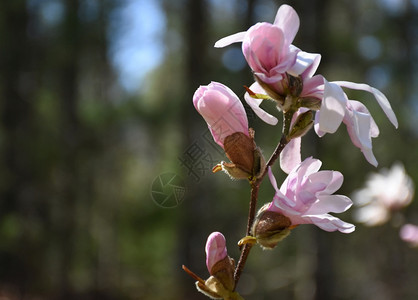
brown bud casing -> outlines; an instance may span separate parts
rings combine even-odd
[[[259,245],[265,249],[273,249],[277,244],[279,242],[289,235],[290,231],[291,223],[290,219],[283,215],[277,212],[265,210],[269,204],[267,204],[261,208],[257,215],[256,219],[252,228],[252,235],[256,238]]]
[[[225,258],[215,263],[210,271],[211,276],[203,282],[201,281],[197,281],[196,284],[197,289],[209,297],[213,299],[222,299],[241,300],[243,299],[238,293],[234,291],[235,287],[234,274],[235,267],[235,263],[233,259],[227,256]]]
[[[261,174],[265,167],[265,162],[260,150],[257,147],[254,141],[254,132],[251,128],[249,131],[250,137],[241,132],[236,132],[226,137],[224,141],[224,149],[227,156],[230,159],[231,163],[223,162],[220,165],[224,171],[234,179],[251,179]],[[214,171],[220,169],[215,167]]]
[[[231,291],[233,290],[235,286],[234,277],[235,263],[233,259],[228,256],[225,257],[225,258],[215,263],[210,271],[210,274],[216,278],[226,289]]]
[[[252,139],[243,133],[241,132],[236,132],[231,135],[227,136],[224,141],[224,149],[227,156],[234,164],[245,172],[251,174],[253,169],[254,161],[254,155],[255,145]]]

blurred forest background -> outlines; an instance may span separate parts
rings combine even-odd
[[[226,84],[242,98],[245,86],[253,81],[238,44],[224,49],[213,49],[214,42],[227,35],[245,30],[258,21],[273,22],[278,7],[284,3],[292,5],[300,15],[301,25],[294,44],[306,51],[322,53],[322,62],[318,72],[330,80],[365,82],[382,90],[388,97],[400,122],[399,130],[394,129],[371,95],[353,92],[348,96],[366,103],[382,132],[373,144],[379,164],[378,170],[368,164],[359,150],[353,146],[343,125],[337,133],[320,138],[310,133],[303,141],[303,156],[316,156],[323,161],[323,169],[340,170],[346,178],[339,193],[349,195],[363,185],[369,173],[390,167],[396,161],[402,162],[417,185],[418,178],[418,0],[293,0],[14,0],[0,3],[0,299],[207,299],[194,288],[194,280],[181,270],[182,263],[204,278],[208,278],[204,249],[207,236],[213,231],[222,231],[226,237],[229,255],[237,259],[240,255],[236,243],[245,233],[250,187],[245,181],[231,181],[224,173],[211,174],[212,165],[226,158],[208,135],[206,124],[193,108],[192,96],[196,88],[213,80]],[[397,224],[391,223],[370,229],[357,223],[357,231],[348,235],[324,232],[314,226],[300,226],[272,252],[254,247],[237,289],[247,299],[418,299],[418,251],[399,240]],[[265,125],[248,110],[250,124],[256,131],[257,143],[268,158],[280,136],[280,126]],[[415,200],[404,212],[405,221],[418,225],[418,204]],[[273,190],[267,180],[262,184],[259,205],[272,200]],[[351,223],[353,209],[340,217]],[[275,166],[278,182],[284,179],[284,174]],[[166,184],[172,178],[177,188]]]

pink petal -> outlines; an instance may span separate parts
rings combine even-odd
[[[246,32],[246,31],[242,32],[241,32],[230,35],[219,40],[215,43],[214,47],[218,48],[222,48],[227,46],[233,43],[242,42],[244,39]]]
[[[366,84],[361,84],[345,81],[335,81],[334,83],[339,85],[340,86],[352,89],[361,90],[363,90],[372,93],[379,104],[392,124],[397,128],[398,128],[398,122],[396,116],[393,111],[389,102],[385,95],[380,91],[377,89],[370,86]]]
[[[236,132],[241,132],[248,135],[248,122],[245,110],[237,95],[229,88],[222,84],[217,82],[212,82],[207,86],[200,86],[196,91],[193,97],[193,102],[196,109],[203,117],[207,123],[215,141],[223,147],[224,138]]]
[[[281,5],[277,13],[275,18],[274,25],[279,27],[285,33],[285,37],[289,44],[293,41],[299,28],[300,22],[299,18],[296,12],[291,6],[287,5]]]
[[[268,174],[270,182],[272,185],[276,192],[280,192],[278,188],[277,182],[270,166],[268,168]]]
[[[293,210],[294,209],[290,208],[295,206],[295,203],[291,201],[278,189],[277,182],[271,169],[271,167],[268,167],[268,174],[270,181],[270,182],[275,190],[275,196],[273,197],[273,201],[276,207],[281,208],[293,214],[295,213],[298,214],[298,212]]]
[[[292,216],[300,216],[301,212],[295,207],[296,203],[293,202],[284,195],[280,196],[281,195],[277,194],[273,197],[273,205],[270,210],[272,211],[276,211],[280,212],[288,217],[292,220]],[[295,225],[296,223],[291,222]]]
[[[329,133],[333,133],[337,130],[343,119],[345,114],[346,104],[347,100],[345,95],[340,86],[334,83],[330,83],[325,80],[324,97],[321,105],[319,119],[319,130]]]
[[[261,22],[251,27],[248,31],[243,42],[242,47],[243,53],[251,69],[259,76],[261,80],[267,83],[274,83],[282,79],[284,74],[294,63],[296,59],[296,53],[289,53],[289,44],[286,44],[283,31],[279,28],[269,23]]]
[[[295,64],[286,72],[294,76],[301,75],[305,78],[309,78],[313,76],[317,69],[319,65],[321,58],[321,54],[311,53],[305,52],[292,45],[290,46],[292,51],[296,51],[297,55]]]
[[[356,111],[364,113],[370,115],[371,119],[371,121],[370,136],[374,138],[378,136],[380,132],[378,127],[370,113],[366,106],[362,103],[358,101],[354,100],[349,100],[348,102],[348,106],[350,106],[353,111]]]
[[[350,233],[354,231],[356,227],[352,224],[343,221],[337,218],[327,214],[325,214],[323,215],[306,216],[313,224],[326,231],[330,232],[335,231],[339,231],[343,233]]]
[[[292,172],[297,171],[299,177],[308,176],[318,171],[320,168],[322,164],[322,163],[319,159],[311,158],[313,157],[308,157],[302,162],[299,168],[299,170],[292,170]]]
[[[301,163],[301,139],[299,136],[298,138],[292,139],[285,147],[282,151],[280,155],[280,166],[283,171],[288,174],[299,164]]]
[[[305,212],[306,215],[317,215],[326,214],[330,212],[336,213],[340,213],[344,212],[350,208],[353,204],[350,198],[346,196],[342,195],[322,195],[318,197],[318,201],[315,202],[308,211]]]
[[[372,151],[372,143],[370,134],[371,130],[371,115],[363,113],[354,111],[351,115],[351,118],[345,119],[344,122],[347,126],[347,130],[352,141],[354,145],[361,149],[365,157],[368,162],[376,167],[378,163]]]
[[[320,111],[316,111],[315,115],[314,126],[314,130],[318,136],[318,137],[322,137],[327,133],[325,132],[321,130],[320,131],[319,125],[320,115]]]
[[[205,246],[206,258],[206,264],[209,272],[211,273],[212,267],[219,261],[223,259],[227,256],[226,242],[225,238],[222,233],[218,232],[214,232],[212,233],[211,233],[207,240],[206,247]]]
[[[315,97],[319,99],[323,99],[324,89],[324,77],[321,75],[316,75],[312,77],[304,79],[303,84],[303,91],[302,89],[301,97]]]
[[[309,181],[308,181],[304,184],[304,188],[310,188],[309,185],[311,184],[316,185],[314,184],[320,183],[325,186],[322,190],[318,190],[316,191],[318,195],[329,194],[331,194],[338,190],[341,186],[343,182],[343,176],[340,172],[336,171],[331,171],[326,170],[322,171],[319,171],[310,175],[309,176]]]

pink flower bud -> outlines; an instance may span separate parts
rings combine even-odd
[[[196,109],[203,117],[207,123],[215,142],[224,148],[224,141],[226,137],[237,132],[241,132],[248,136],[248,122],[245,110],[237,95],[230,89],[221,83],[216,82],[212,82],[206,86],[200,86],[196,91],[193,97],[193,103]]]
[[[222,233],[218,232],[215,232],[211,233],[207,240],[206,247],[205,246],[206,256],[206,263],[208,270],[211,275],[213,275],[211,270],[216,263],[226,258],[227,256],[226,241],[224,236]]]

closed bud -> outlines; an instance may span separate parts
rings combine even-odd
[[[257,214],[256,218],[253,224],[252,230],[252,234],[256,239],[257,243],[264,249],[272,249],[282,240],[290,234],[290,229],[292,228],[290,219],[287,217],[277,212],[268,210],[271,203],[268,203],[261,208]]]
[[[183,269],[192,277],[196,279],[196,286],[198,290],[207,296],[213,299],[220,299],[241,300],[243,299],[238,293],[234,291],[235,287],[234,275],[235,263],[227,254],[226,243],[225,237],[219,232],[214,232],[208,237],[205,249],[206,255],[206,265],[211,276],[207,280],[203,280],[184,266]]]

